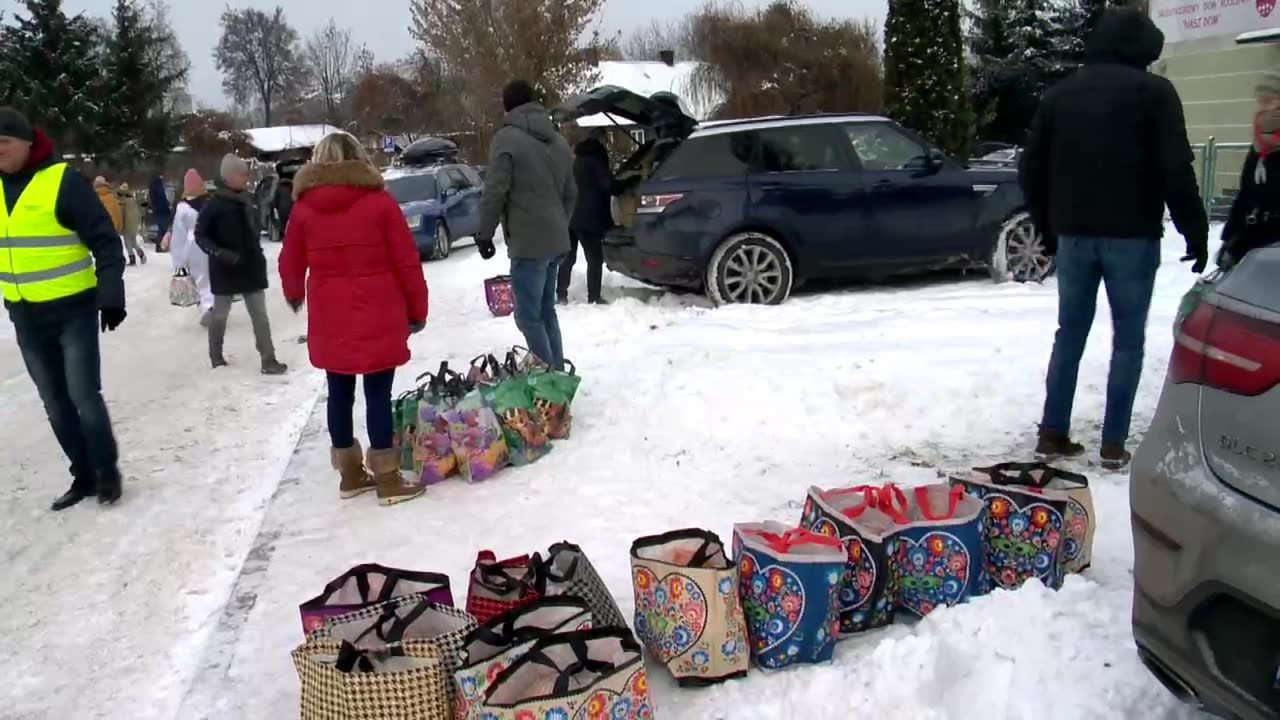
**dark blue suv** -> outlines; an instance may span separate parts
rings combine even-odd
[[[1039,281],[1053,272],[1053,263],[1026,211],[1014,170],[966,168],[886,117],[859,115],[825,115],[704,123],[698,130],[676,103],[656,101],[608,85],[577,97],[556,111],[562,121],[600,112],[652,129],[657,138],[644,144],[618,171],[620,180],[635,182],[616,203],[619,225],[606,236],[605,258],[611,270],[656,285],[702,290],[717,303],[781,303],[803,280],[844,277],[882,277],[903,272],[953,268],[989,270],[997,280]]]

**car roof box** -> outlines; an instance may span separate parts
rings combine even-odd
[[[455,161],[459,152],[457,145],[452,141],[445,138],[435,137],[426,137],[413,142],[403,151],[400,159],[401,165],[412,166],[422,166]]]

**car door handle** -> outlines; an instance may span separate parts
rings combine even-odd
[[[870,189],[873,192],[880,192],[890,190],[894,188],[896,184],[891,180],[878,180]]]

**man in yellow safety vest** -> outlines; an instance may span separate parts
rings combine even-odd
[[[63,510],[95,494],[101,504],[113,504],[122,496],[117,446],[101,390],[99,331],[113,331],[125,320],[124,257],[120,240],[107,213],[88,181],[54,155],[52,144],[41,130],[33,129],[25,117],[13,108],[0,107],[0,177],[4,201],[0,208],[0,292],[14,326],[21,355],[45,407],[54,434],[71,463],[72,487],[52,504],[53,511]]]

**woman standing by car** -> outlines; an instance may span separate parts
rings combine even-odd
[[[1252,250],[1280,241],[1280,72],[1272,71],[1264,75],[1255,90],[1258,106],[1254,119],[1254,142],[1245,160],[1237,194],[1233,202],[1228,220],[1222,232],[1223,244],[1218,256],[1218,265],[1228,270]]]
[[[339,131],[325,137],[316,147],[311,161],[295,176],[294,204],[278,266],[286,299],[296,312],[309,297],[308,344],[312,365],[328,372],[328,419],[333,467],[340,472],[340,497],[350,498],[375,488],[381,504],[390,505],[422,495],[423,487],[401,479],[398,454],[393,448],[392,388],[395,369],[410,360],[407,338],[425,327],[428,310],[428,292],[414,241],[398,203],[385,191],[384,182],[358,142],[350,135]],[[370,445],[366,464],[354,435],[352,415],[357,377],[362,375]]]

